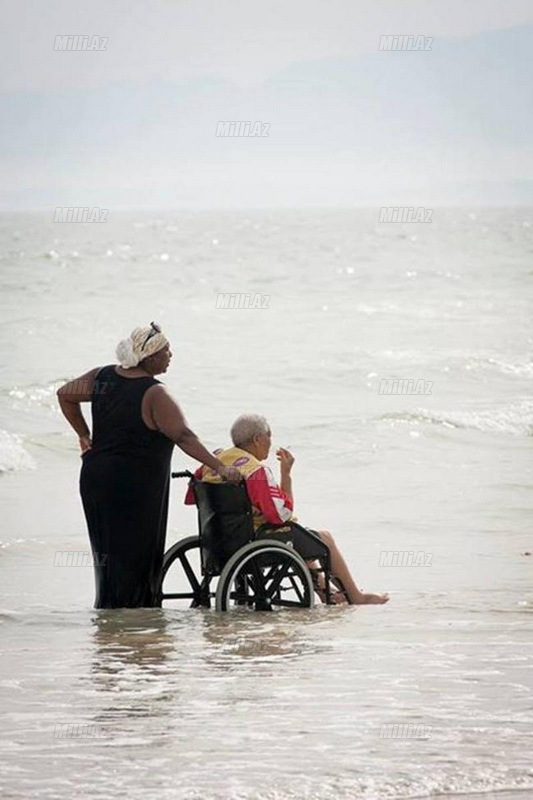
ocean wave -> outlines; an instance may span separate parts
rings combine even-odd
[[[473,356],[465,359],[464,364],[464,369],[468,371],[491,371],[498,372],[505,375],[513,375],[521,377],[533,377],[533,362],[529,361],[520,362],[516,360],[514,363],[491,357]]]
[[[414,317],[422,319],[432,319],[438,316],[442,306],[442,302],[439,306],[429,307],[430,306],[422,307],[417,304],[409,306],[387,301],[381,301],[372,305],[367,303],[355,303],[354,308],[355,312],[368,316],[372,316],[376,314],[387,314]],[[455,303],[448,306],[455,308]]]
[[[67,382],[68,378],[61,378],[51,382],[30,384],[26,386],[15,386],[2,394],[6,394],[11,400],[12,407],[25,409],[37,407],[46,408],[58,412],[58,406],[56,394],[58,389]]]
[[[17,471],[30,469],[34,469],[36,465],[35,461],[29,453],[24,448],[22,444],[22,437],[16,434],[12,434],[0,429],[0,473]]]
[[[17,538],[10,540],[0,540],[0,549],[4,550],[13,549],[20,551],[40,551],[45,544],[43,540],[32,538],[24,539],[26,538]],[[38,544],[38,547],[34,546]]]
[[[427,423],[455,429],[468,429],[491,433],[508,433],[519,436],[533,436],[533,401],[524,401],[503,408],[477,411],[438,412],[421,409],[415,412],[388,412],[378,416],[377,420],[404,423]]]
[[[395,780],[369,775],[358,777],[339,775],[317,780],[316,775],[302,775],[296,778],[275,781],[266,785],[262,791],[249,789],[249,778],[233,776],[231,796],[235,800],[329,800],[333,797],[344,800],[355,798],[362,800],[412,800],[433,797],[468,797],[479,800],[483,797],[493,798],[495,794],[507,798],[511,796],[518,798],[530,797],[529,792],[533,791],[533,782],[529,774],[514,776],[509,769],[478,769],[474,775],[463,774],[458,770],[452,771],[437,767],[427,776],[399,777]],[[183,792],[173,797],[191,800],[224,800],[228,797],[227,790],[212,791],[211,787],[194,787],[194,776],[186,770]],[[419,772],[413,763],[413,773]],[[398,746],[395,740],[392,745]]]
[[[23,621],[24,615],[22,612],[15,610],[11,610],[3,608],[0,608],[0,624],[11,622],[19,622]]]
[[[357,348],[352,355],[353,362],[374,363],[382,361],[393,364],[395,369],[404,369],[416,366],[423,368],[430,368],[433,372],[452,374],[456,372],[467,372],[474,376],[489,373],[522,378],[533,378],[533,361],[526,356],[519,358],[512,358],[500,357],[484,353],[472,353],[453,350],[444,350],[437,354],[434,350],[390,349],[371,351]]]

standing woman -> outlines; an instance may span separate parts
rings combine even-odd
[[[166,372],[172,356],[169,342],[158,325],[152,323],[147,327],[137,327],[129,337],[118,344],[116,352],[120,364],[93,369],[60,388],[57,393],[62,412],[78,435],[82,454],[80,489],[94,560],[96,589],[95,608],[148,607],[160,605],[158,594],[166,534],[169,493],[171,455],[175,444],[188,455],[215,470],[220,476],[233,481],[240,480],[235,470],[228,469],[204,447],[188,426],[180,408],[163,385],[153,376]],[[91,401],[93,432],[92,437],[81,410],[81,403]]]

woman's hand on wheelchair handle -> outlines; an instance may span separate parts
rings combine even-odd
[[[233,467],[229,467],[222,464],[221,465],[218,471],[219,476],[232,483],[237,484],[243,481],[243,477],[237,468]]]

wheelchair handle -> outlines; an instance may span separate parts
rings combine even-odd
[[[171,475],[172,478],[192,478],[195,476],[188,470],[183,470],[185,471],[172,472]]]

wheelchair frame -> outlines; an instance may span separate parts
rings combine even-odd
[[[254,531],[252,509],[245,484],[213,483],[198,481],[189,470],[171,473],[172,478],[189,478],[194,491],[198,513],[198,535],[186,537],[177,542],[165,552],[159,592],[161,604],[166,600],[179,599],[190,600],[190,608],[211,608],[214,598],[216,611],[227,611],[244,607],[258,611],[269,611],[280,608],[313,608],[320,573],[324,578],[326,604],[332,604],[330,583],[347,596],[342,583],[331,575],[331,562],[329,548],[317,534],[293,522],[277,525],[266,524]],[[170,571],[179,566],[189,584],[190,592],[165,592],[164,583]],[[201,566],[200,574],[191,564],[187,554],[199,549]],[[319,567],[309,568],[307,560],[318,562]],[[212,589],[211,582],[218,577],[216,589]]]

